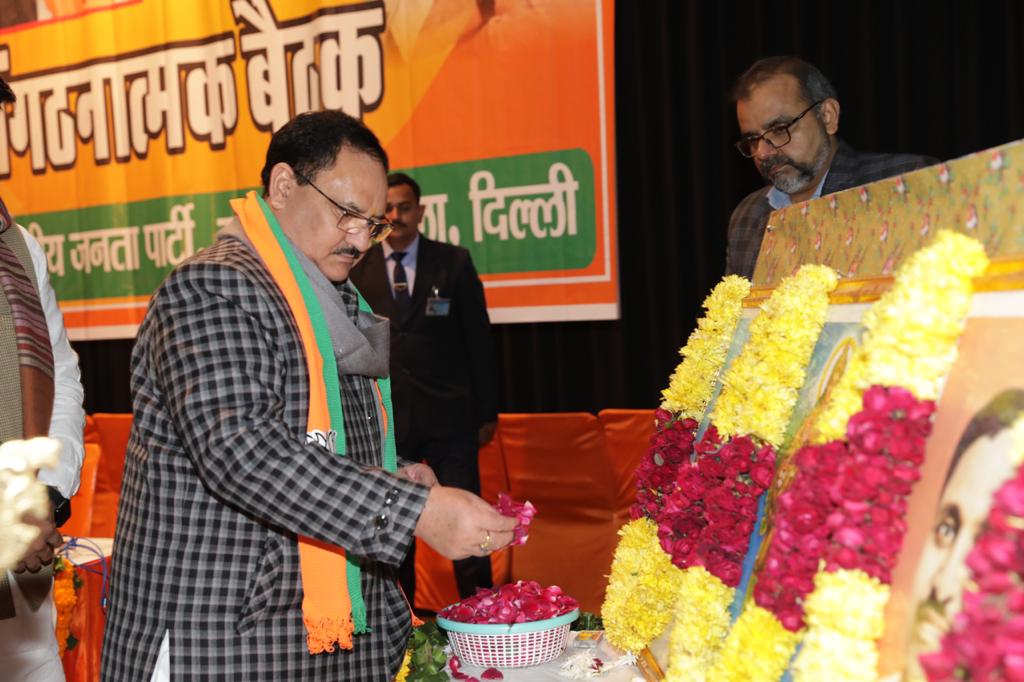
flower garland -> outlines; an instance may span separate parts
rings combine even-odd
[[[883,612],[889,597],[889,586],[859,570],[844,570],[833,572],[821,572],[814,577],[815,589],[804,605],[810,629],[803,641],[803,648],[826,655],[800,655],[794,665],[796,679],[813,680],[860,680],[872,682],[877,679],[878,652],[874,642],[882,636],[885,624]],[[851,604],[858,606],[850,609]]]
[[[841,464],[849,458],[849,451],[844,442],[837,441],[820,446],[808,446],[800,449],[793,457],[798,472],[789,486],[777,499],[777,510],[774,516],[774,532],[765,553],[764,563],[758,575],[753,592],[755,604],[773,613],[784,628],[791,632],[798,632],[804,627],[802,602],[812,592],[819,562],[824,553],[829,532],[826,521],[833,506],[828,486],[820,482],[838,480]],[[738,620],[744,623],[745,613]]]
[[[748,604],[741,617],[733,626],[721,648],[721,654],[708,674],[707,679],[716,681],[743,682],[750,680],[778,680],[784,671],[799,640],[799,634],[787,630],[773,613],[755,604]]]
[[[667,497],[663,515],[659,519],[659,536],[663,549],[671,554],[675,565],[686,568],[686,584],[693,587],[680,595],[679,614],[671,638],[668,680],[721,678],[712,667],[728,632],[729,608],[742,573],[742,565],[757,516],[758,500],[771,484],[775,469],[775,448],[781,440],[798,396],[810,357],[825,320],[829,294],[838,281],[834,271],[824,266],[809,265],[783,281],[773,293],[751,325],[750,339],[723,378],[723,389],[715,409],[714,423],[694,447],[695,460],[680,471],[677,491]]]
[[[1018,418],[1013,427],[1014,434],[1016,474],[996,491],[987,521],[968,556],[967,565],[971,571],[970,587],[964,592],[962,611],[954,617],[950,631],[943,636],[940,651],[920,656],[921,664],[930,682],[962,680],[1018,680],[1024,676],[1024,662],[1021,657],[1022,627],[1024,620],[1024,418]]]
[[[648,645],[666,628],[672,615],[671,610],[681,587],[681,571],[672,564],[668,556],[660,550],[655,523],[648,518],[640,518],[627,523],[619,532],[621,539],[615,551],[606,595],[601,614],[604,621],[606,636],[612,644],[626,651],[639,651]]]
[[[723,436],[752,435],[776,447],[780,445],[804,380],[807,366],[824,323],[829,301],[828,295],[838,282],[835,272],[824,265],[803,265],[794,276],[784,279],[763,306],[761,312],[750,325],[750,339],[723,378],[723,388],[714,409],[714,422]]]
[[[971,279],[983,273],[989,262],[979,241],[962,234],[943,229],[932,243],[914,253],[900,268],[892,286],[863,317],[864,336],[861,346],[855,351],[815,427],[818,443],[843,438],[849,417],[860,409],[862,393],[872,385],[903,386],[920,399],[936,399],[942,382],[956,359],[956,347],[971,300],[972,292]]]
[[[822,671],[829,670],[830,680],[874,680],[877,676],[878,653],[875,643],[884,632],[884,609],[890,594],[891,574],[899,554],[906,527],[907,499],[920,474],[919,468],[924,459],[926,438],[930,435],[934,401],[918,401],[906,389],[875,387],[863,395],[863,410],[851,418],[847,432],[849,452],[831,485],[825,479],[816,482],[829,488],[833,505],[826,522],[829,535],[814,582],[814,589],[804,604],[809,630],[794,666],[795,680],[821,680]]]
[[[742,300],[749,294],[750,282],[744,278],[728,275],[713,289],[703,304],[706,312],[680,353],[683,359],[675,370],[663,395],[662,408],[656,412],[656,429],[649,448],[636,472],[637,498],[631,510],[633,521],[619,531],[622,538],[616,550],[602,612],[609,641],[628,651],[640,651],[664,630],[672,616],[670,605],[674,602],[681,574],[658,547],[657,525],[649,520],[661,516],[668,496],[675,490],[680,466],[692,456],[696,429],[711,396],[742,311]],[[672,587],[664,600],[653,599],[649,586]]]
[[[698,324],[679,353],[683,358],[670,378],[669,386],[663,391],[661,408],[680,417],[699,420],[703,415],[710,398],[721,368],[724,364],[729,346],[742,312],[742,301],[748,295],[751,285],[747,279],[733,275],[725,277],[712,291],[703,303],[706,315],[699,320]]]
[[[979,242],[960,234],[943,230],[932,244],[914,254],[899,271],[891,290],[876,303],[865,317],[864,343],[854,355],[822,415],[819,437],[832,434],[838,421],[845,421],[844,429],[852,457],[844,462],[831,497],[833,505],[829,518],[829,538],[815,580],[815,590],[807,599],[809,631],[794,666],[796,681],[815,680],[822,670],[830,670],[830,680],[874,680],[877,667],[876,641],[880,635],[893,565],[900,549],[905,529],[906,499],[918,477],[939,386],[956,357],[956,345],[963,328],[972,293],[972,278],[982,273],[989,263]],[[850,400],[861,402],[863,410],[850,418]],[[858,604],[851,620],[850,603]]]
[[[78,592],[81,588],[82,582],[71,562],[61,557],[55,557],[53,566],[54,574],[53,599],[57,613],[55,633],[59,651],[59,656],[63,657],[66,650],[73,649],[79,641],[71,632],[71,621],[78,598]]]
[[[728,586],[701,566],[696,566],[682,572],[682,584],[676,601],[674,619],[676,626],[672,630],[669,645],[671,654],[665,679],[672,680],[703,680],[714,659],[715,654],[728,633],[730,622],[728,607],[733,598],[734,588]]]
[[[981,273],[988,263],[978,242],[956,233],[942,232],[932,245],[914,254],[900,270],[891,288],[864,317],[865,334],[816,425],[815,443],[794,454],[799,473],[778,500],[774,531],[750,602],[734,625],[716,673],[721,679],[778,679],[805,631],[804,645],[794,667],[797,680],[831,679],[874,679],[877,653],[875,645],[888,593],[889,574],[900,547],[905,527],[906,496],[918,473],[938,386],[955,358],[955,348],[971,298],[971,278]]]
[[[660,409],[655,412],[656,431],[651,440],[651,444],[637,468],[635,474],[637,490],[636,500],[631,509],[631,518],[636,519],[643,517],[655,519],[660,517],[669,497],[677,487],[680,466],[691,459],[698,422],[692,418],[677,419],[669,412]]]
[[[742,563],[757,514],[758,498],[770,485],[774,472],[775,452],[769,445],[758,446],[750,436],[735,437],[723,443],[714,425],[710,425],[701,441],[695,446],[696,458],[680,467],[676,489],[664,498],[664,507],[654,520],[658,523],[658,537],[662,548],[679,568],[702,567],[729,587],[735,587],[739,582]]]

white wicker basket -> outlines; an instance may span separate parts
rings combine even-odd
[[[559,656],[565,648],[569,638],[570,624],[578,618],[580,610],[576,609],[564,615],[544,620],[510,625],[502,624],[473,624],[457,622],[438,617],[437,624],[447,631],[451,647],[462,662],[479,667],[522,667],[542,664]]]

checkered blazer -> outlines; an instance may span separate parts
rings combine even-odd
[[[937,163],[933,158],[907,154],[860,154],[840,139],[838,149],[827,174],[822,190],[822,196],[886,178]],[[754,191],[742,200],[733,211],[729,225],[726,265],[726,274],[737,274],[748,278],[752,277],[766,226],[772,209],[767,198],[769,186]]]
[[[409,609],[394,579],[394,569],[406,554],[428,490],[367,466],[381,465],[381,435],[375,396],[367,377],[341,377],[348,456],[343,458],[305,442],[308,386],[304,357],[289,309],[257,256],[236,239],[223,239],[177,268],[155,294],[139,333],[132,359],[133,428],[128,446],[113,557],[111,595],[103,650],[102,679],[113,682],[149,681],[162,637],[169,632],[173,680],[391,680],[399,667],[410,630]],[[363,587],[372,633],[355,637],[354,650],[309,656],[301,616],[302,593],[296,533],[341,546],[363,558]],[[342,289],[350,315],[355,315],[355,296],[347,286]],[[395,490],[393,504],[385,505],[385,497]]]

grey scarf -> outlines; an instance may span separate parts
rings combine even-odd
[[[346,287],[355,292],[353,285],[347,281],[337,286],[330,282],[313,262],[308,259],[292,242],[292,249],[312,285],[329,328],[339,375],[358,375],[375,378],[389,376],[389,321],[385,318],[359,310],[355,324],[345,311],[345,304],[338,287]],[[233,238],[239,240],[256,254],[236,217],[217,233],[217,239]]]

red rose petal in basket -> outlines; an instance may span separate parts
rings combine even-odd
[[[528,538],[528,529],[531,522],[536,513],[535,507],[528,501],[524,503],[515,500],[505,493],[499,493],[498,501],[494,508],[503,515],[510,517],[516,517],[518,524],[514,531],[514,535],[511,546],[524,545]]]
[[[478,589],[477,594],[442,610],[438,616],[457,622],[485,624],[490,623],[510,624],[543,620],[565,614],[578,608],[578,601],[564,594],[561,588],[557,585],[544,588],[534,581],[519,581],[488,590],[483,588]]]
[[[487,680],[500,680],[504,679],[503,675],[498,669],[491,667],[483,671],[480,678]]]

